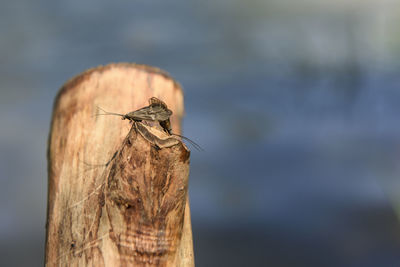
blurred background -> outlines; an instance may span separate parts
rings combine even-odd
[[[192,151],[190,193],[196,266],[400,266],[400,123],[400,7],[397,1],[340,0],[334,1],[300,0],[129,1],[78,1],[19,0],[0,2],[0,211],[0,266],[43,266],[47,187],[46,148],[53,101],[58,90],[65,81],[88,68],[113,62],[136,62],[161,67],[177,79],[184,87],[186,112],[184,134],[201,145],[205,152]]]

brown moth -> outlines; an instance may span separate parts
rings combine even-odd
[[[127,120],[135,122],[141,122],[142,120],[147,121],[153,121],[158,122],[165,132],[166,132],[170,135],[177,136],[187,141],[193,145],[198,151],[203,149],[196,143],[190,139],[181,135],[173,133],[171,128],[170,117],[173,113],[172,112],[163,101],[155,97],[149,98],[149,105],[145,107],[139,109],[135,111],[130,112],[126,114],[115,113],[106,111],[98,106],[98,108],[105,113],[96,115],[112,115],[121,116],[123,120],[127,119]]]
[[[123,120],[137,121],[139,122],[143,120],[150,121],[157,121],[159,122],[168,120],[169,122],[169,118],[172,114],[172,111],[168,109],[165,103],[158,99],[154,97],[149,99],[149,105],[140,109],[124,114],[116,113],[112,112],[108,112],[103,109],[99,107],[98,108],[106,114],[96,114],[99,115],[112,115],[121,116]]]

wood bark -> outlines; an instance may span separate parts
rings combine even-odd
[[[154,96],[164,101],[173,112],[171,119],[173,132],[180,133],[180,122],[183,115],[183,94],[179,84],[163,71],[148,66],[132,64],[111,64],[86,71],[66,83],[57,95],[54,107],[49,139],[48,158],[48,204],[46,230],[46,251],[45,262],[47,266],[194,266],[190,212],[187,192],[188,182],[190,152],[181,141],[168,135],[155,124],[140,122],[131,123],[116,116],[96,116],[97,106],[111,112],[126,113],[148,105],[148,99]]]

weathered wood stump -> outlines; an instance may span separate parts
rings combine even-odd
[[[54,107],[49,139],[48,160],[48,171],[49,175],[46,250],[46,266],[194,266],[190,213],[187,191],[188,183],[190,152],[182,142],[170,136],[154,125],[138,122],[130,123],[115,116],[95,116],[97,106],[114,112],[125,113],[146,106],[149,98],[154,96],[164,101],[173,112],[171,119],[172,127],[176,133],[180,133],[180,122],[183,115],[183,94],[179,85],[163,71],[143,65],[127,64],[113,64],[89,70],[67,82],[59,92]]]

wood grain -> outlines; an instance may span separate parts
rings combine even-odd
[[[45,260],[47,266],[194,266],[190,211],[187,192],[189,170],[190,152],[183,143],[165,133],[155,124],[131,123],[116,116],[96,116],[96,105],[113,112],[126,113],[147,105],[148,99],[154,96],[164,101],[173,112],[171,119],[172,128],[176,133],[180,132],[180,122],[184,112],[183,105],[183,94],[179,84],[163,71],[148,66],[123,63],[97,67],[81,74],[66,83],[57,96],[54,107],[48,146],[48,172],[49,176],[46,242],[46,255]]]

